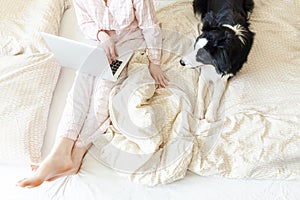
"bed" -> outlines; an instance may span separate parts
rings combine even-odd
[[[251,18],[251,28],[256,34],[254,45],[246,65],[229,83],[221,102],[217,121],[213,122],[194,119],[192,115],[195,99],[198,71],[181,68],[179,62],[180,56],[189,51],[198,32],[198,22],[193,14],[191,0],[154,0],[157,16],[163,31],[163,69],[172,80],[168,89],[155,90],[146,68],[147,62],[142,51],[136,52],[129,65],[127,80],[113,90],[110,96],[110,111],[112,124],[107,133],[98,137],[86,157],[78,174],[46,183],[35,189],[17,188],[14,183],[21,178],[31,174],[29,164],[40,162],[49,152],[55,140],[56,129],[61,116],[67,94],[75,77],[75,72],[59,66],[45,45],[38,33],[44,31],[80,41],[85,40],[77,26],[74,12],[71,2],[64,0],[31,1],[17,0],[11,2],[0,0],[0,54],[0,150],[1,198],[6,199],[170,199],[193,199],[197,198],[210,199],[299,199],[300,153],[300,40],[300,19],[296,17],[300,10],[300,4],[297,0],[285,1],[255,0],[256,6]],[[127,129],[128,118],[132,126]]]

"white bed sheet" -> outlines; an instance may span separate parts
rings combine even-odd
[[[16,180],[31,173],[28,166],[7,164],[8,165],[0,165],[0,175],[1,179],[0,186],[0,195],[1,199],[23,200],[32,199],[61,199],[66,200],[70,199],[74,200],[79,199],[120,199],[124,200],[129,199],[170,199],[174,200],[178,199],[204,199],[215,200],[220,199],[224,200],[241,199],[245,200],[262,199],[267,200],[280,199],[295,200],[300,198],[300,181],[249,180],[233,180],[221,178],[207,177],[202,177],[188,172],[185,178],[168,185],[162,185],[154,187],[149,187],[135,184],[120,176],[110,169],[103,165],[87,154],[83,162],[82,168],[79,174],[57,180],[53,182],[46,183],[40,187],[32,189],[26,189],[15,187]],[[56,128],[61,116],[67,94],[72,84],[75,74],[72,70],[62,69],[52,103],[50,113],[48,131],[46,135],[43,151],[44,157],[50,151],[55,139]],[[60,34],[66,37],[79,40],[83,39],[82,35],[77,27],[73,9],[68,9],[65,14],[62,23],[62,28]],[[156,7],[162,6],[173,2],[166,0],[156,1]]]
[[[19,188],[14,185],[17,180],[25,174],[29,175],[31,170],[19,165],[0,165],[0,169],[1,181],[0,187],[1,189],[1,199],[10,200],[48,200],[80,200],[84,199],[95,200],[103,199],[108,200],[133,200],[137,199],[141,200],[164,199],[177,200],[188,199],[225,200],[276,200],[298,200],[300,196],[300,190],[299,192],[300,183],[295,181],[242,180],[233,180],[220,178],[202,177],[188,172],[186,177],[183,179],[168,185],[161,185],[154,187],[149,187],[132,183],[121,177],[112,170],[104,166],[87,154],[84,160],[82,168],[79,174],[57,180],[53,182],[47,182],[38,188],[28,189]]]

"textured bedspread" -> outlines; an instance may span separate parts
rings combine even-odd
[[[64,11],[67,7],[67,0],[44,0],[46,1],[34,0],[30,1],[18,0],[11,1],[5,0],[0,0],[0,163],[20,163],[39,162],[41,158],[41,152],[44,136],[47,129],[47,123],[49,108],[51,103],[52,97],[60,71],[60,67],[49,52],[40,35],[41,31],[52,33],[54,34],[58,32],[60,21]]]
[[[56,84],[60,70],[60,66],[55,61],[51,54],[36,54],[32,55],[25,55],[13,57],[4,57],[0,58],[0,106],[0,162],[8,163],[11,162],[21,163],[28,162],[39,162],[41,157],[41,150],[43,143],[44,135],[47,128],[47,122],[49,109]]]
[[[166,89],[156,89],[147,68],[147,60],[143,52],[137,52],[130,63],[127,79],[112,92],[110,105],[112,125],[107,134],[98,137],[91,150],[92,155],[96,157],[104,164],[112,168],[136,182],[149,185],[153,185],[172,182],[185,176],[186,171],[190,170],[202,176],[218,176],[232,178],[277,179],[299,178],[300,172],[300,66],[300,45],[297,39],[300,35],[300,26],[299,19],[295,17],[300,11],[299,1],[257,1],[251,20],[252,29],[256,34],[255,42],[247,63],[244,67],[229,83],[220,105],[217,121],[211,123],[193,118],[193,112],[197,83],[198,71],[185,69],[179,65],[180,55],[186,52],[192,45],[197,33],[198,21],[193,17],[191,2],[178,3],[158,11],[158,16],[162,24],[164,35],[163,67],[172,82]]]

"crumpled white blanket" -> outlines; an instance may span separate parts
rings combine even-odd
[[[191,159],[195,139],[190,129],[195,120],[191,116],[194,98],[193,91],[188,94],[181,88],[177,87],[171,83],[167,89],[156,89],[154,81],[149,72],[147,58],[143,52],[137,52],[131,61],[127,79],[120,85],[115,87],[111,95],[110,108],[110,113],[113,126],[108,132],[95,142],[95,146],[101,149],[101,153],[95,156],[105,164],[123,174],[128,174],[131,180],[152,185],[171,182],[184,176]],[[174,69],[171,69],[167,75],[172,79],[180,78],[175,76]],[[189,73],[192,71],[182,69]]]

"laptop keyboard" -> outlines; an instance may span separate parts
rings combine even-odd
[[[110,65],[113,75],[114,75],[122,63],[122,61],[118,60],[114,61],[110,64]]]

